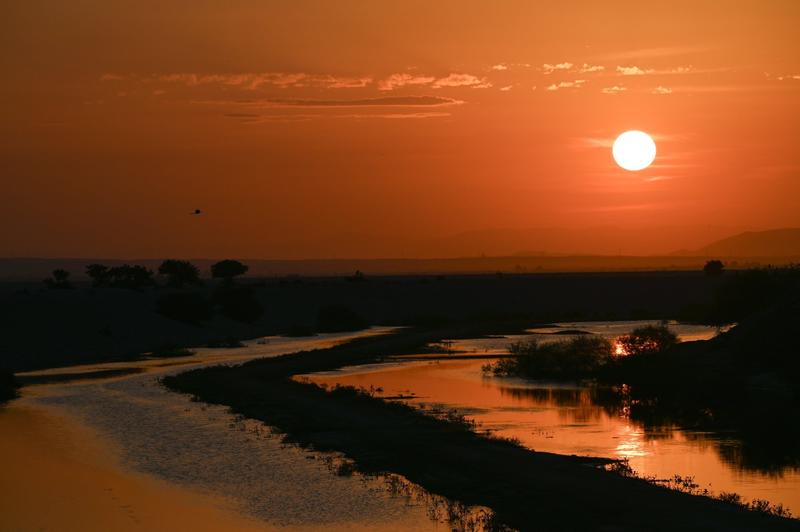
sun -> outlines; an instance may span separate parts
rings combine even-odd
[[[614,160],[621,168],[631,171],[637,171],[642,170],[651,165],[656,155],[656,145],[652,138],[645,132],[635,130],[631,130],[623,133],[618,136],[613,145],[612,152]]]

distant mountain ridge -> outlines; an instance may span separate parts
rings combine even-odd
[[[800,228],[786,228],[762,231],[749,231],[719,240],[701,248],[690,251],[683,250],[674,254],[684,256],[751,257],[800,257]]]

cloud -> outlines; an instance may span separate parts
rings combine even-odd
[[[449,98],[430,96],[408,96],[406,97],[387,97],[356,99],[324,100],[300,99],[276,99],[268,100],[264,103],[281,106],[296,107],[323,107],[332,108],[336,107],[340,108],[347,107],[374,107],[378,106],[397,107],[431,107],[457,105],[465,102]]]
[[[557,84],[553,84],[549,85],[546,89],[548,91],[557,91],[561,89],[565,89],[570,88],[574,89],[581,88],[585,84],[586,80],[579,79],[581,80],[569,81],[563,81]]]
[[[623,86],[619,86],[615,85],[616,86],[602,88],[600,92],[604,94],[618,94],[624,92],[628,90],[627,88]]]
[[[546,64],[548,63],[543,64],[542,69],[545,74],[550,74],[556,71],[567,71],[571,69],[574,65],[569,62],[562,62],[564,63],[552,64]]]
[[[604,71],[605,67],[601,65],[592,65],[584,63],[578,72],[585,73],[591,73]]]
[[[316,114],[301,113],[283,114],[262,114],[240,113],[229,113],[224,115],[225,118],[233,119],[239,122],[248,124],[270,122],[305,122],[318,119],[420,119],[448,117],[452,114],[441,112],[409,112],[407,113],[331,114],[316,113]]]
[[[659,86],[652,90],[653,95],[654,94],[661,95],[665,95],[673,93],[672,89],[666,87],[660,86]]]
[[[502,87],[498,90],[505,92],[509,92],[508,91],[512,90],[513,86],[514,85],[509,85],[507,86]]]
[[[338,115],[341,118],[353,118],[360,119],[364,118],[375,119],[422,119],[447,117],[452,116],[451,113],[437,112],[417,112],[413,113],[387,113]]]
[[[172,73],[150,76],[122,76],[118,74],[108,73],[101,76],[101,81],[110,81],[130,79],[143,83],[170,83],[181,84],[191,87],[206,85],[217,85],[230,86],[253,90],[265,85],[281,88],[294,87],[313,87],[329,89],[354,88],[362,88],[371,84],[373,79],[367,76],[353,77],[328,74],[288,73],[278,72],[264,72],[262,73],[215,73],[209,74],[187,73]]]
[[[796,74],[792,75],[785,75],[779,76],[775,79],[777,79],[781,81],[790,80],[800,80],[800,76],[799,74]]]
[[[652,69],[644,70],[636,66],[616,66],[616,72],[624,76],[634,76],[643,75],[654,72]]]
[[[480,78],[470,74],[460,74],[452,73],[447,76],[436,80],[433,84],[433,88],[452,87],[488,88],[493,85],[485,78]]]
[[[492,66],[491,65],[491,70],[499,71],[503,71],[508,70],[508,66],[503,63],[499,63],[501,64],[496,64]]]
[[[416,76],[405,73],[396,73],[378,82],[378,89],[382,91],[390,91],[396,88],[411,85],[426,85],[435,81],[435,77],[429,76]]]

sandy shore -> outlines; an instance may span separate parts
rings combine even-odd
[[[180,487],[154,478],[126,470],[120,463],[111,445],[78,420],[50,408],[46,409],[24,403],[18,403],[0,408],[0,456],[14,457],[6,461],[0,479],[0,512],[3,530],[26,531],[40,530],[69,531],[104,530],[122,531],[227,530],[257,531],[276,530],[266,524],[245,518],[236,512],[228,501]]]

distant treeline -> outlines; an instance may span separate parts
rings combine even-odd
[[[116,266],[109,266],[98,263],[93,263],[85,266],[85,274],[91,281],[93,287],[106,287],[121,288],[137,290],[156,285],[155,272],[145,266],[124,264]],[[157,273],[165,279],[165,286],[173,288],[183,288],[187,286],[198,286],[202,285],[199,268],[187,260],[168,259],[163,261],[157,269]],[[227,259],[211,264],[211,278],[223,280],[226,284],[230,285],[236,277],[243,275],[248,272],[249,267],[240,261]],[[71,272],[60,268],[54,270],[49,278],[44,280],[45,285],[54,289],[69,289],[74,287],[70,280]]]

